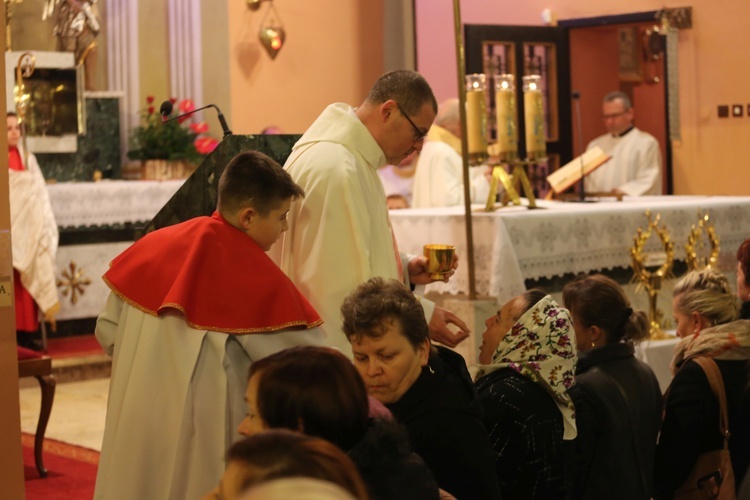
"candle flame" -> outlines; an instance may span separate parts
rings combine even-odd
[[[479,82],[472,82],[472,87],[476,89],[477,88],[479,87]]]
[[[532,82],[532,83],[529,84],[529,90],[533,91],[537,90],[537,84]]]

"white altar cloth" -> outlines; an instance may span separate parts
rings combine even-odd
[[[50,198],[50,202],[59,228],[101,226],[152,221],[154,217],[186,180],[148,181],[105,180],[98,182],[77,182],[48,184],[47,188]]]
[[[742,241],[750,236],[750,197],[698,196],[655,196],[649,197],[626,198],[621,202],[605,200],[595,203],[568,203],[542,200],[536,203],[544,209],[533,210],[523,207],[506,207],[491,213],[473,212],[473,219],[476,289],[478,295],[495,297],[500,304],[525,291],[524,280],[544,278],[618,267],[627,267],[631,264],[629,251],[638,228],[647,226],[646,210],[650,209],[653,217],[660,214],[664,225],[669,229],[674,246],[676,260],[685,260],[685,243],[692,225],[698,223],[698,212],[708,213],[719,237],[722,253],[734,254]],[[435,283],[427,286],[427,292],[468,294],[468,266],[461,262],[467,255],[463,207],[392,210],[390,215],[400,251],[421,255],[423,245],[429,243],[457,245],[459,268],[449,283]],[[654,234],[649,240],[647,251],[660,251],[661,243]]]

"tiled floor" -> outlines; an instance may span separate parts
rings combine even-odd
[[[53,405],[45,437],[99,451],[103,435],[109,382],[109,377],[88,380],[62,383],[57,384]],[[21,379],[20,388],[21,426],[23,432],[35,435],[41,401],[40,389],[35,379]]]

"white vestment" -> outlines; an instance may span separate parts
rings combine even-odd
[[[94,497],[98,499],[198,499],[217,486],[225,467],[224,456],[230,445],[241,438],[236,429],[248,411],[244,399],[249,368],[253,361],[293,345],[322,345],[323,335],[318,329],[281,331],[276,333],[235,335],[189,328],[182,315],[175,312],[156,317],[145,313],[110,293],[107,305],[97,320],[96,337],[106,352],[113,356],[113,362],[105,429]]]
[[[613,158],[585,177],[585,189],[587,193],[606,192],[618,189],[629,196],[652,195],[662,194],[662,187],[661,174],[662,163],[659,145],[653,136],[634,127],[624,135],[615,137],[610,134],[603,135],[595,139],[588,145],[587,150],[597,146]]]
[[[304,189],[306,197],[293,203],[289,215],[290,229],[283,234],[282,240],[269,253],[325,321],[320,328],[325,332],[327,345],[338,348],[351,359],[351,347],[341,328],[342,322],[340,307],[345,297],[360,284],[373,277],[399,279],[399,267],[383,187],[376,170],[387,163],[384,153],[349,105],[338,103],[327,107],[295,145],[285,167],[296,183]],[[423,299],[422,304],[429,320],[435,304]],[[401,265],[406,279],[408,256],[401,255]]]
[[[59,236],[58,229],[50,203],[44,179],[34,154],[28,154],[28,160],[24,171],[9,170],[9,190],[11,223],[12,257],[13,267],[20,272],[22,285],[30,294],[43,313],[47,312],[58,303],[56,280],[56,254]],[[23,159],[23,151],[19,148],[19,152]]]
[[[404,197],[411,206],[412,193],[414,181],[414,171],[409,172],[412,166],[404,168],[392,165],[387,165],[378,169],[378,174],[381,180],[386,196],[398,195]],[[407,171],[410,175],[402,173]]]
[[[444,142],[428,140],[420,151],[417,163],[413,189],[412,208],[425,208],[464,205],[463,167],[463,161],[461,156],[450,146]],[[484,174],[486,166],[470,167],[470,195],[472,203],[486,203],[489,192],[490,185]]]

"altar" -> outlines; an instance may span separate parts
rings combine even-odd
[[[111,260],[133,243],[139,230],[152,219],[182,185],[185,180],[155,181],[132,181],[107,180],[99,182],[76,182],[47,184],[50,201],[60,232],[60,242],[56,258],[58,290],[61,308],[57,318],[62,327],[69,320],[88,320],[83,329],[92,329],[92,323],[105,305],[109,290],[101,278],[108,268]]]
[[[647,226],[646,210],[650,210],[653,216],[660,215],[663,225],[669,229],[677,260],[685,260],[685,244],[692,225],[697,225],[700,214],[708,213],[720,239],[722,258],[732,259],[738,247],[750,234],[750,197],[708,196],[656,196],[652,197],[625,198],[622,202],[604,200],[594,203],[567,203],[555,201],[536,201],[540,209],[529,209],[523,206],[506,207],[489,213],[476,206],[472,215],[477,295],[495,298],[501,304],[526,290],[525,281],[630,266],[630,247],[638,228]],[[459,268],[449,283],[435,283],[427,286],[427,293],[448,294],[469,294],[468,265],[463,260],[467,254],[464,211],[463,207],[394,210],[389,213],[400,251],[421,255],[423,245],[429,243],[456,245],[459,258]],[[646,251],[660,251],[661,244],[655,235],[649,241]]]

